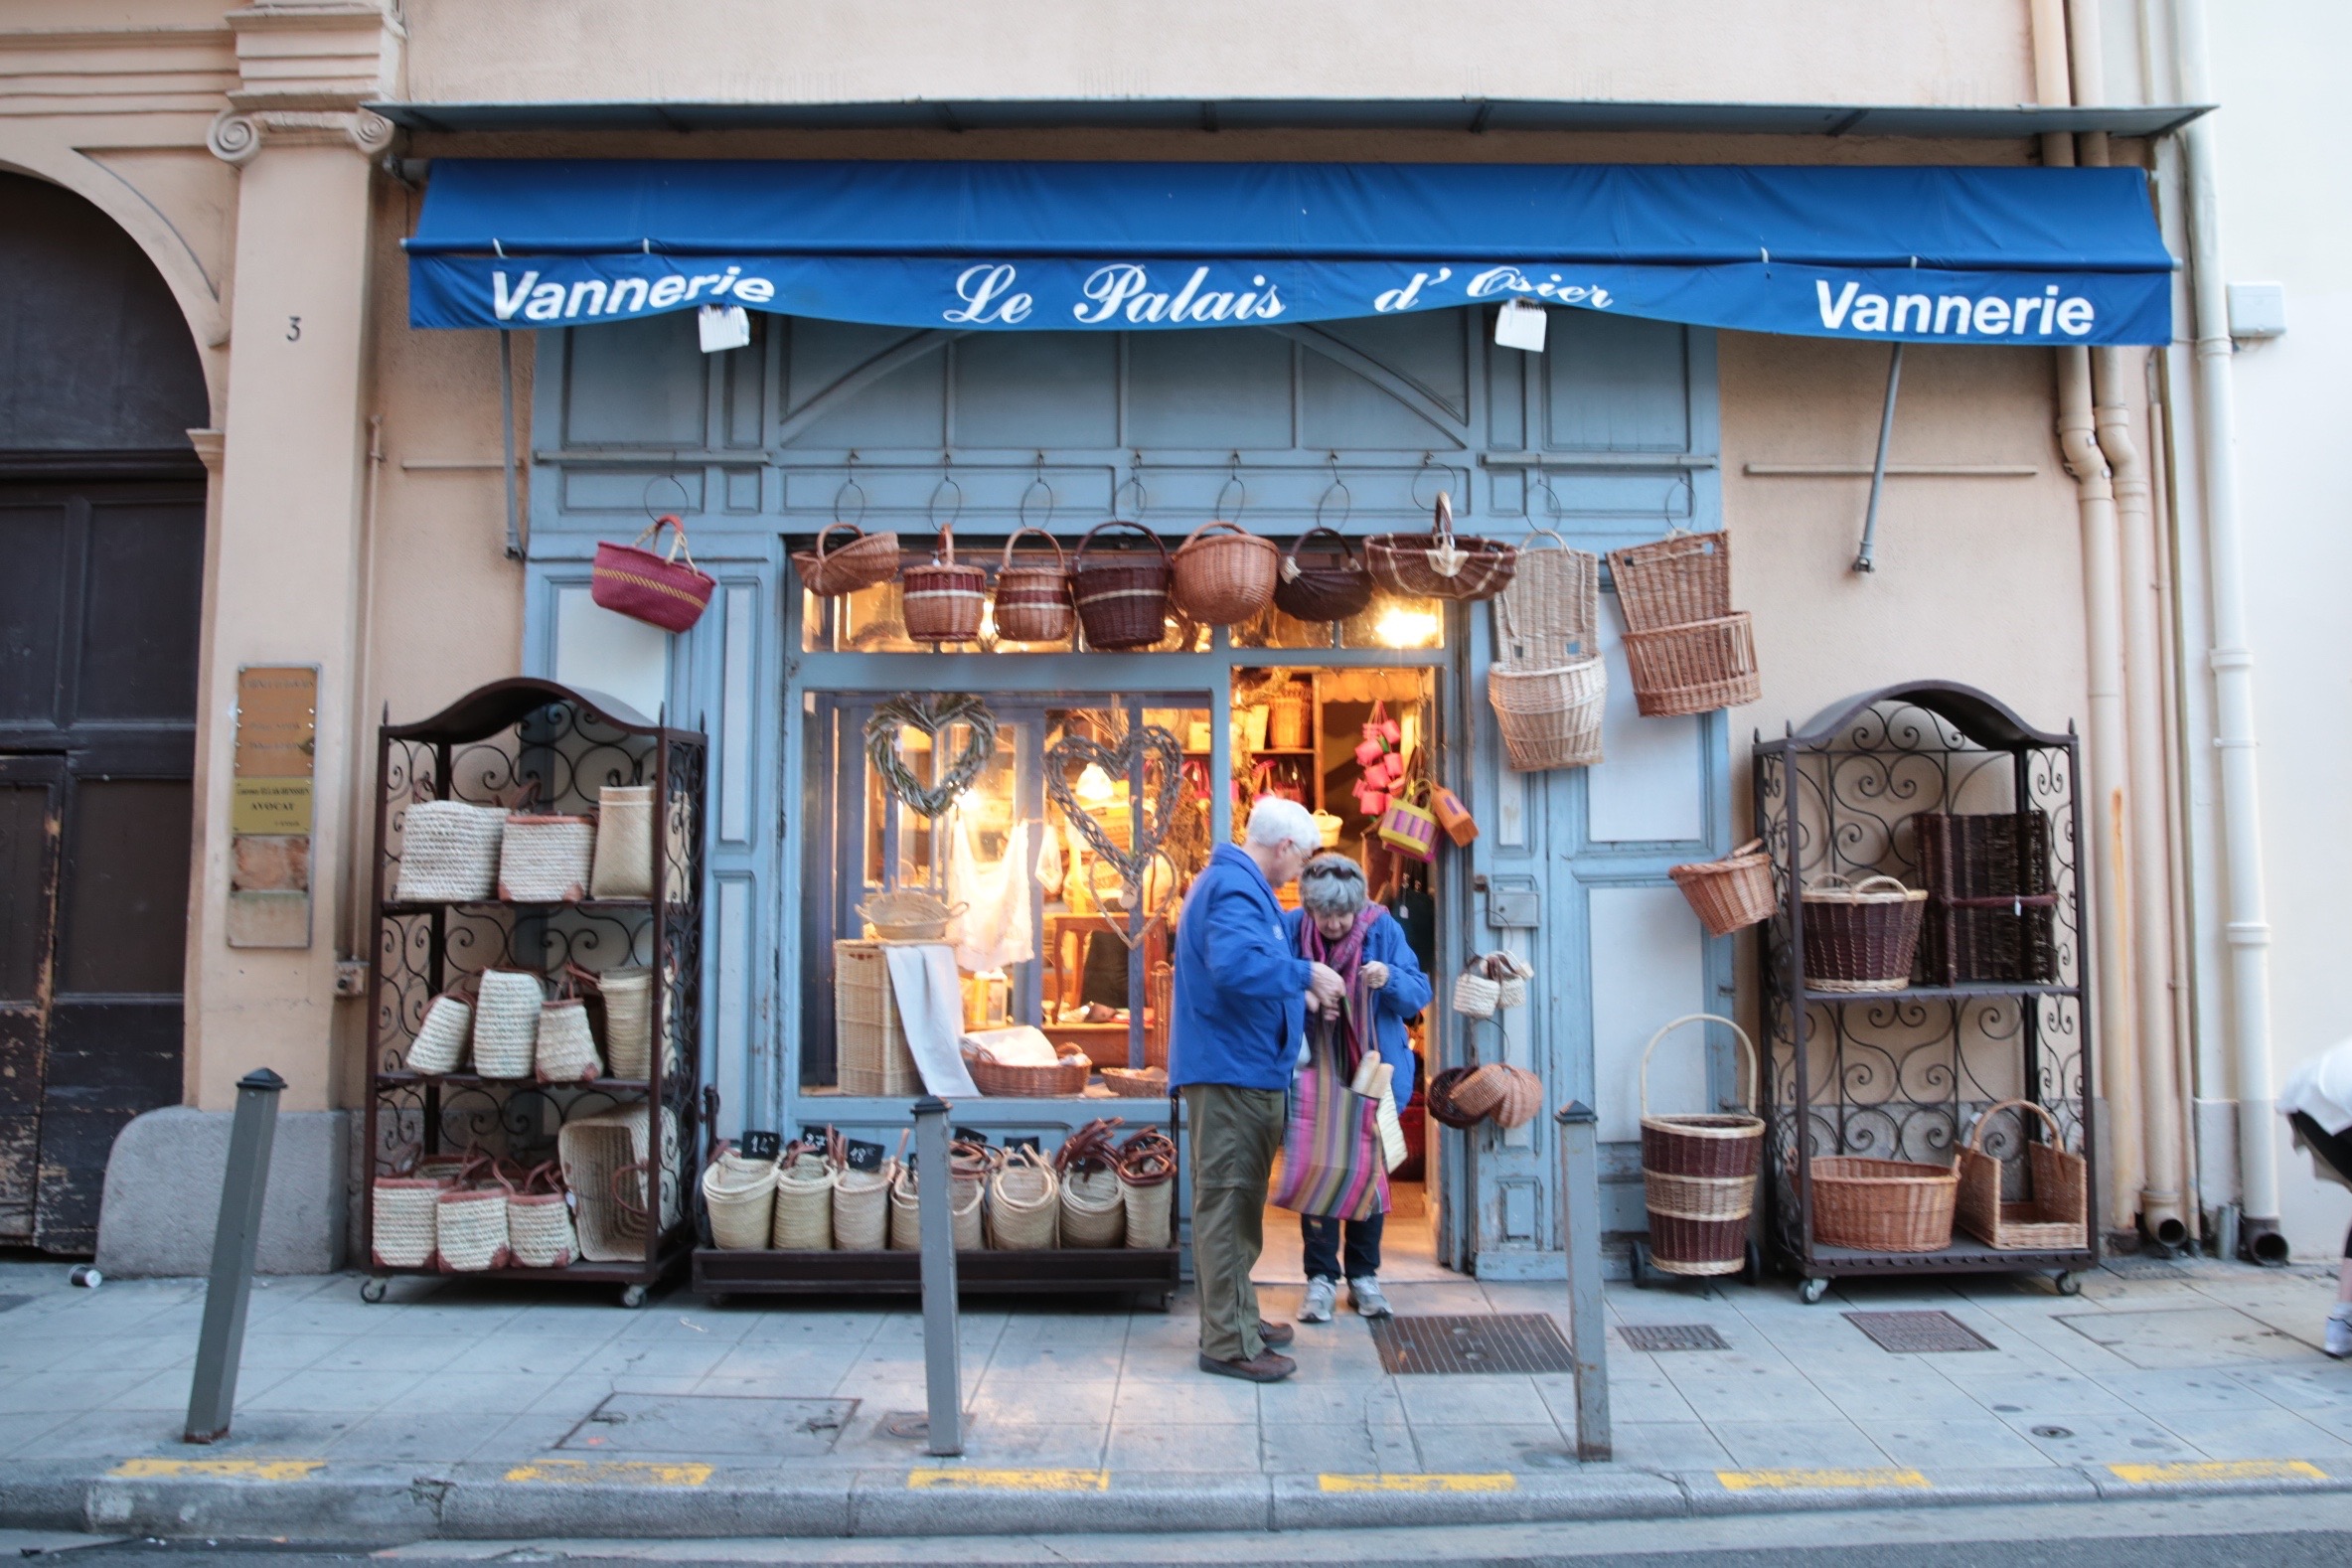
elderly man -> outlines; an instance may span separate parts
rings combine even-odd
[[[1345,991],[1335,971],[1294,955],[1275,889],[1294,880],[1321,844],[1316,824],[1303,805],[1270,797],[1255,804],[1242,847],[1219,846],[1189,891],[1176,934],[1171,1035],[1171,1083],[1182,1090],[1190,1136],[1194,1266],[1199,1308],[1199,1366],[1206,1372],[1262,1382],[1277,1381],[1293,1372],[1297,1363],[1273,1349],[1295,1337],[1291,1325],[1262,1322],[1250,1275],[1263,1245],[1262,1224],[1272,1163],[1284,1135],[1288,1090],[1303,1041],[1307,1001],[1336,1008]]]

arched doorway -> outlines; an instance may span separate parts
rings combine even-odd
[[[132,240],[86,201],[45,182],[0,173],[0,1242],[81,1253],[93,1247],[105,1165],[115,1136],[134,1115],[182,1099],[182,1003],[205,521],[205,478],[185,432],[211,422],[201,360],[168,286]]]

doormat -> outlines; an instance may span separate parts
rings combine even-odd
[[[1731,1347],[1711,1325],[1621,1325],[1617,1332],[1628,1348],[1640,1351],[1688,1351],[1727,1350]]]
[[[857,1399],[786,1398],[705,1395],[654,1395],[613,1393],[556,1445],[557,1449],[619,1455],[821,1457],[830,1454],[858,1407]]]
[[[1573,1372],[1571,1348],[1552,1318],[1544,1314],[1462,1316],[1395,1316],[1371,1321],[1371,1333],[1385,1372],[1392,1374],[1439,1374]]]
[[[1945,1311],[1911,1311],[1907,1312],[1847,1312],[1842,1315],[1887,1351],[1899,1353],[1927,1353],[1994,1350],[1995,1346]]]

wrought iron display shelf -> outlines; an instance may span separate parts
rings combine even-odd
[[[1755,826],[1774,859],[1777,912],[1759,927],[1767,1066],[1759,1098],[1765,1121],[1766,1239],[1777,1259],[1803,1276],[1803,1299],[1816,1302],[1834,1277],[1916,1273],[2048,1271],[2066,1293],[2099,1258],[2092,1002],[2085,979],[2079,755],[2074,734],[2038,731],[1985,693],[1939,682],[1886,688],[1837,706],[1803,730],[1756,743]],[[2045,911],[2008,910],[2015,944],[2004,962],[1973,961],[1990,979],[1931,973],[1926,944],[1906,990],[1854,993],[1806,984],[1803,890],[1818,877],[1894,874],[1913,887],[1928,885],[1916,819],[1924,813],[2044,819],[2046,862],[2019,864],[2052,894]],[[2062,1147],[2090,1162],[2081,1246],[2031,1251],[1996,1249],[1961,1230],[1935,1252],[1865,1251],[1816,1239],[1811,1200],[1814,1160],[1843,1155],[1950,1165],[1975,1119],[2002,1099],[2028,1099],[2056,1118]],[[2026,1142],[2046,1137],[2041,1120],[2006,1113],[1987,1130],[1985,1151],[2004,1161],[2004,1199],[2023,1198]]]
[[[561,1128],[584,1116],[641,1106],[662,1173],[639,1188],[670,1221],[644,1224],[643,1251],[549,1268],[513,1265],[487,1272],[502,1280],[621,1285],[624,1305],[641,1305],[648,1287],[685,1265],[695,1237],[690,1179],[701,1164],[700,1016],[705,736],[644,718],[598,697],[536,679],[493,682],[420,723],[380,727],[367,1136],[372,1176],[395,1176],[425,1157],[454,1152],[487,1154],[527,1169],[558,1157]],[[656,787],[658,844],[652,896],[627,899],[405,901],[394,898],[405,809],[417,797],[501,803],[536,785],[535,811],[587,812],[606,786],[648,785]],[[559,1082],[409,1071],[406,1054],[432,999],[491,968],[520,968],[552,977],[569,964],[591,969],[648,967],[655,1047],[648,1076]],[[438,1272],[375,1263],[373,1180],[363,1210],[372,1266],[362,1295],[381,1301],[389,1275]]]

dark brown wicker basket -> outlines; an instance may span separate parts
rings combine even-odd
[[[1929,893],[1921,939],[1921,972],[1929,983],[1949,985],[1974,981],[2040,984],[2055,980],[2054,920],[2056,899],[2050,880],[2050,823],[2044,812],[2028,811],[2011,814],[1966,814],[1921,813],[1914,817],[1922,880]]]
[[[1364,612],[1374,596],[1374,581],[1348,539],[1334,529],[1318,527],[1303,535],[1282,557],[1273,599],[1277,609],[1299,620],[1314,622],[1342,621]],[[1336,551],[1308,553],[1308,545],[1320,536],[1327,536],[1336,544]]]
[[[1463,1110],[1455,1103],[1454,1092],[1478,1070],[1471,1067],[1455,1067],[1439,1072],[1427,1084],[1424,1091],[1424,1101],[1428,1114],[1445,1126],[1459,1130],[1465,1130],[1477,1126],[1487,1118],[1484,1112],[1474,1115]]]
[[[1097,526],[1080,541],[1071,571],[1076,610],[1090,649],[1111,651],[1147,648],[1160,643],[1167,635],[1173,569],[1165,544],[1156,533],[1138,522],[1113,520]],[[1089,552],[1098,534],[1113,528],[1133,529],[1151,543],[1154,553],[1133,550]]]
[[[1746,1246],[1752,1221],[1747,1215],[1723,1219],[1694,1219],[1653,1211],[1647,1213],[1651,1265],[1663,1273],[1692,1276],[1712,1276],[1738,1273],[1745,1265]]]
[[[1810,989],[1835,992],[1870,993],[1904,990],[1909,984],[1927,897],[1925,890],[1909,889],[1893,876],[1873,876],[1850,886],[1839,876],[1829,875],[1808,884],[1803,892],[1804,983]]]
[[[1424,536],[1376,535],[1364,541],[1365,558],[1374,581],[1407,596],[1470,602],[1493,597],[1509,583],[1516,569],[1517,550],[1512,545],[1454,534],[1450,495],[1440,491],[1436,506],[1433,533]]]

